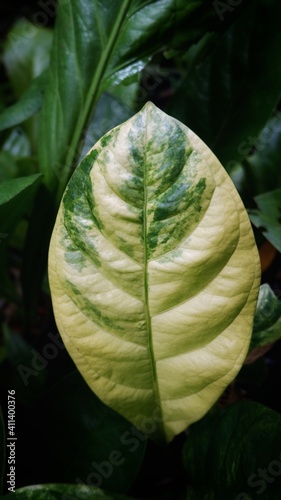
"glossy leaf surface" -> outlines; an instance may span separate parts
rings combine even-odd
[[[6,296],[15,300],[16,296],[9,276],[6,258],[8,242],[16,227],[24,214],[28,213],[33,200],[42,178],[42,174],[35,174],[30,176],[13,179],[0,183],[0,257],[3,264],[0,269],[0,291],[6,298]]]
[[[14,90],[15,94],[19,97],[29,89],[31,83],[34,88],[32,81],[41,75],[48,66],[50,50],[52,42],[52,31],[48,29],[36,26],[23,17],[14,26],[9,33],[4,48],[3,61],[8,75]]]
[[[253,333],[250,346],[250,350],[266,346],[275,342],[281,337],[281,303],[273,291],[268,284],[262,284],[260,289],[255,316],[254,318]]]
[[[281,225],[280,221],[281,203],[281,189],[276,189],[276,190],[259,195],[254,198],[259,210],[254,210],[256,209],[249,210],[250,218],[255,226],[261,228],[264,235],[271,244],[281,253]]]
[[[249,220],[235,187],[214,155],[199,138],[181,123],[162,112],[150,102],[131,119],[107,133],[92,149],[75,172],[64,195],[51,241],[49,267],[50,284],[57,324],[67,348],[88,384],[102,400],[156,440],[170,440],[190,424],[203,416],[240,369],[248,350],[259,283],[259,260]]]
[[[238,500],[250,500],[258,498],[265,500],[278,500],[280,496],[280,471],[281,465],[280,446],[281,442],[280,431],[281,418],[278,413],[256,402],[242,401],[227,407],[223,410],[211,412],[203,419],[190,428],[184,449],[183,458],[191,486],[188,490],[186,500],[216,500],[220,498],[226,498]]]
[[[35,174],[29,176],[10,180],[0,184],[0,227],[2,231],[12,231],[15,225],[23,214],[27,211],[27,208],[35,193],[38,186],[42,179],[42,174]]]
[[[279,26],[279,17],[281,13],[281,3],[264,0],[251,0],[243,3],[245,8],[235,23],[226,30],[204,54],[205,58],[187,66],[187,75],[171,104],[169,112],[188,125],[197,133],[216,154],[229,173],[237,160],[241,161],[249,152],[256,142],[258,134],[269,118],[280,97],[281,71],[279,52],[281,37]],[[221,6],[225,11],[238,9],[232,7],[226,2],[213,2],[213,5]]]
[[[281,186],[280,154],[281,156],[281,116],[278,111],[275,111],[275,115],[270,119],[260,133],[253,152],[247,158],[245,162],[245,170],[247,182],[247,189],[251,191],[252,196],[259,195],[275,190],[277,186]]]
[[[46,484],[42,485],[34,485],[21,488],[10,494],[3,497],[3,499],[26,500],[75,500],[79,499],[88,500],[130,500],[129,497],[112,493],[108,493],[100,489],[93,486],[88,486],[84,484]]]
[[[34,79],[30,86],[16,103],[4,110],[0,115],[0,131],[5,129],[19,124],[23,122],[35,114],[40,109],[43,99],[43,91],[45,80],[45,73]]]
[[[211,1],[196,0],[189,2],[182,0],[106,0],[100,1],[74,0],[70,2],[61,2],[56,23],[46,95],[42,111],[41,124],[40,163],[48,185],[53,190],[58,190],[59,201],[74,164],[76,164],[85,130],[94,111],[98,99],[101,93],[120,83],[141,70],[149,58],[158,51],[165,48],[171,49],[176,48],[183,51],[202,36],[207,30],[221,25]],[[56,172],[61,165],[61,174],[57,177]]]

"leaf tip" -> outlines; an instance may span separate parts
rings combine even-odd
[[[154,109],[158,109],[156,105],[151,101],[147,101],[143,108],[144,109],[149,112],[149,111],[153,111]]]

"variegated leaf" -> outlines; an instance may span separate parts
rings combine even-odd
[[[49,275],[56,320],[67,349],[90,387],[102,400],[156,440],[170,440],[189,425],[203,416],[238,372],[248,351],[260,276],[259,260],[248,216],[234,186],[218,160],[202,141],[184,125],[162,112],[151,103],[147,103],[139,113],[101,138],[79,165],[65,192],[58,215],[50,247]]]

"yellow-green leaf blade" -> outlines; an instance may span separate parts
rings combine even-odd
[[[57,323],[67,348],[88,384],[101,399],[154,438],[168,440],[205,414],[241,367],[248,349],[259,282],[259,260],[248,216],[233,184],[216,158],[203,142],[185,126],[148,103],[139,113],[104,136],[86,156],[71,179],[61,204],[50,248],[50,282]]]

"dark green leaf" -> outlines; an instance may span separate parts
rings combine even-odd
[[[0,406],[0,495],[2,494],[3,488],[3,482],[5,466],[5,458],[6,460],[5,447],[6,443],[5,442],[5,427],[1,408]]]
[[[23,177],[38,173],[38,163],[35,157],[26,157],[22,158],[17,159],[17,166],[19,174],[18,177]]]
[[[72,167],[79,157],[81,139],[100,95],[104,91],[140,71],[146,61],[158,50],[165,47],[169,39],[169,49],[179,45],[178,31],[181,30],[180,40],[185,49],[201,37],[210,25],[219,24],[219,20],[211,2],[176,0],[106,0],[102,2],[94,2],[87,0],[74,0],[70,2],[63,2],[59,11],[55,32],[48,83],[42,112],[40,154],[42,172],[46,175],[46,183],[54,190],[59,186],[58,199],[60,199]]]
[[[39,157],[41,170],[45,176],[46,184],[52,193],[57,191],[57,202],[59,201],[68,179],[79,158],[83,140],[94,112],[96,103],[103,92],[123,81],[127,84],[153,54],[166,46],[179,48],[180,37],[183,51],[211,27],[221,25],[211,1],[196,0],[190,3],[183,0],[106,0],[102,2],[93,2],[89,0],[76,0],[61,3],[57,20],[48,79],[41,117]],[[46,261],[43,246],[49,244],[50,228],[54,220],[54,213],[50,216],[50,210],[39,208],[40,222],[34,225],[39,230],[35,249],[41,248],[40,257],[42,262],[37,273],[29,272],[35,262],[31,258],[32,243],[28,244],[28,255],[29,262],[27,274],[32,291],[29,295],[34,298],[38,291],[38,284],[42,278]],[[47,226],[45,231],[41,230],[43,222]],[[178,32],[180,28],[183,34],[179,37]],[[28,238],[31,243],[35,236]],[[39,216],[35,215],[35,219],[39,221]],[[195,26],[195,19],[200,20]],[[39,255],[33,251],[32,256]]]
[[[16,160],[8,151],[0,151],[0,180],[1,184],[2,182],[13,178],[16,177],[18,172],[18,168]]]
[[[259,210],[249,210],[249,216],[252,222],[256,227],[261,228],[264,235],[269,242],[281,253],[281,224],[280,220],[281,214],[281,189],[277,189],[277,190],[262,194],[254,198]]]
[[[128,107],[117,98],[108,93],[104,93],[99,100],[96,107],[95,112],[92,118],[86,133],[83,148],[81,152],[80,159],[88,153],[89,149],[107,132],[113,128],[131,117],[132,115],[130,108]]]
[[[42,178],[42,174],[36,174],[29,176],[10,180],[0,183],[0,245],[1,243],[0,254],[1,267],[0,270],[0,290],[3,296],[15,301],[17,300],[17,296],[9,278],[7,260],[7,246],[10,238],[21,219],[29,210],[39,184]]]
[[[0,131],[5,129],[19,124],[23,122],[32,116],[37,113],[41,106],[43,99],[43,91],[45,80],[45,72],[32,82],[30,86],[15,104],[4,110],[0,115]]]
[[[261,498],[265,500],[276,500],[280,499],[281,475],[281,436],[280,432],[281,416],[272,410],[255,402],[242,401],[219,411],[214,411],[197,423],[191,426],[184,449],[184,462],[191,485],[187,498],[199,500],[215,500],[227,498],[241,500]]]
[[[250,149],[256,141],[260,130],[268,120],[279,98],[281,85],[281,75],[280,52],[281,36],[279,24],[279,18],[281,14],[281,4],[276,0],[267,1],[263,0],[247,2],[246,7],[237,19],[216,42],[209,54],[200,64],[189,64],[187,75],[169,109],[170,113],[185,123],[207,143],[227,169],[231,170],[235,160],[240,160],[248,154]]]
[[[18,98],[27,91],[32,81],[42,73],[48,66],[50,49],[52,42],[52,31],[48,29],[36,26],[29,22],[26,18],[21,18],[9,32],[4,48],[3,61],[16,95]]]
[[[27,324],[36,313],[36,306],[41,285],[46,272],[49,243],[51,234],[55,221],[56,213],[54,199],[45,186],[41,184],[35,196],[33,208],[30,217],[25,243],[22,270],[22,282],[25,305],[26,320]]]
[[[124,105],[124,107],[131,111],[130,117],[135,108],[136,104],[139,100],[139,95],[138,97],[140,74],[142,73],[135,73],[125,80],[121,82],[121,84],[113,86],[110,90],[110,94],[106,93],[104,95],[110,95],[114,100],[114,98]]]
[[[4,346],[5,346],[9,363],[9,367],[6,367],[5,378],[7,385],[16,390],[17,398],[20,401],[26,404],[32,402],[42,391],[43,386],[47,376],[46,370],[40,368],[42,364],[38,358],[37,351],[29,344],[24,340],[23,336],[12,331],[7,325],[3,325],[4,339]]]
[[[256,142],[254,154],[247,158],[245,162],[245,171],[247,183],[247,189],[251,190],[252,196],[276,189],[276,186],[281,186],[281,171],[280,167],[281,145],[281,121],[280,112],[276,111],[273,117],[270,119],[261,132]],[[252,146],[249,142],[248,147]]]
[[[13,159],[23,158],[29,156],[31,152],[30,145],[29,141],[23,129],[19,127],[12,130],[9,134],[2,147],[2,150],[10,154]]]
[[[74,372],[59,382],[46,396],[44,402],[44,416],[50,430],[49,441],[56,451],[56,470],[61,481],[83,483],[105,488],[118,493],[122,493],[126,491],[134,479],[142,462],[146,442],[146,438],[127,421],[102,403],[88,387],[78,372]]]
[[[245,384],[250,384],[251,386],[256,385],[254,386],[260,385],[264,382],[268,374],[268,367],[265,358],[262,356],[258,356],[250,363],[244,364],[236,378],[238,383],[242,383],[243,387],[245,387]]]
[[[5,182],[0,185],[0,206],[4,205],[11,201],[21,194],[24,191],[34,184],[39,178],[43,178],[41,174],[36,174],[32,176],[20,178]]]
[[[56,500],[126,500],[130,500],[129,497],[112,493],[107,493],[100,489],[82,484],[46,484],[44,485],[39,485],[29,486],[16,490],[16,492],[3,496],[3,500]]]
[[[250,346],[250,351],[253,349],[271,344],[281,338],[281,303],[268,284],[263,284],[260,288],[259,296],[254,320],[253,333]]]
[[[1,232],[10,234],[24,213],[26,213],[28,206],[32,200],[38,186],[42,179],[42,174],[35,174],[30,176],[10,180],[0,184],[0,228]]]
[[[8,234],[4,233],[0,233],[0,260],[1,264],[0,269],[0,294],[2,298],[5,298],[14,302],[18,302],[19,298],[17,293],[13,285],[9,275],[8,261],[7,252],[7,244],[6,239],[8,238]]]

